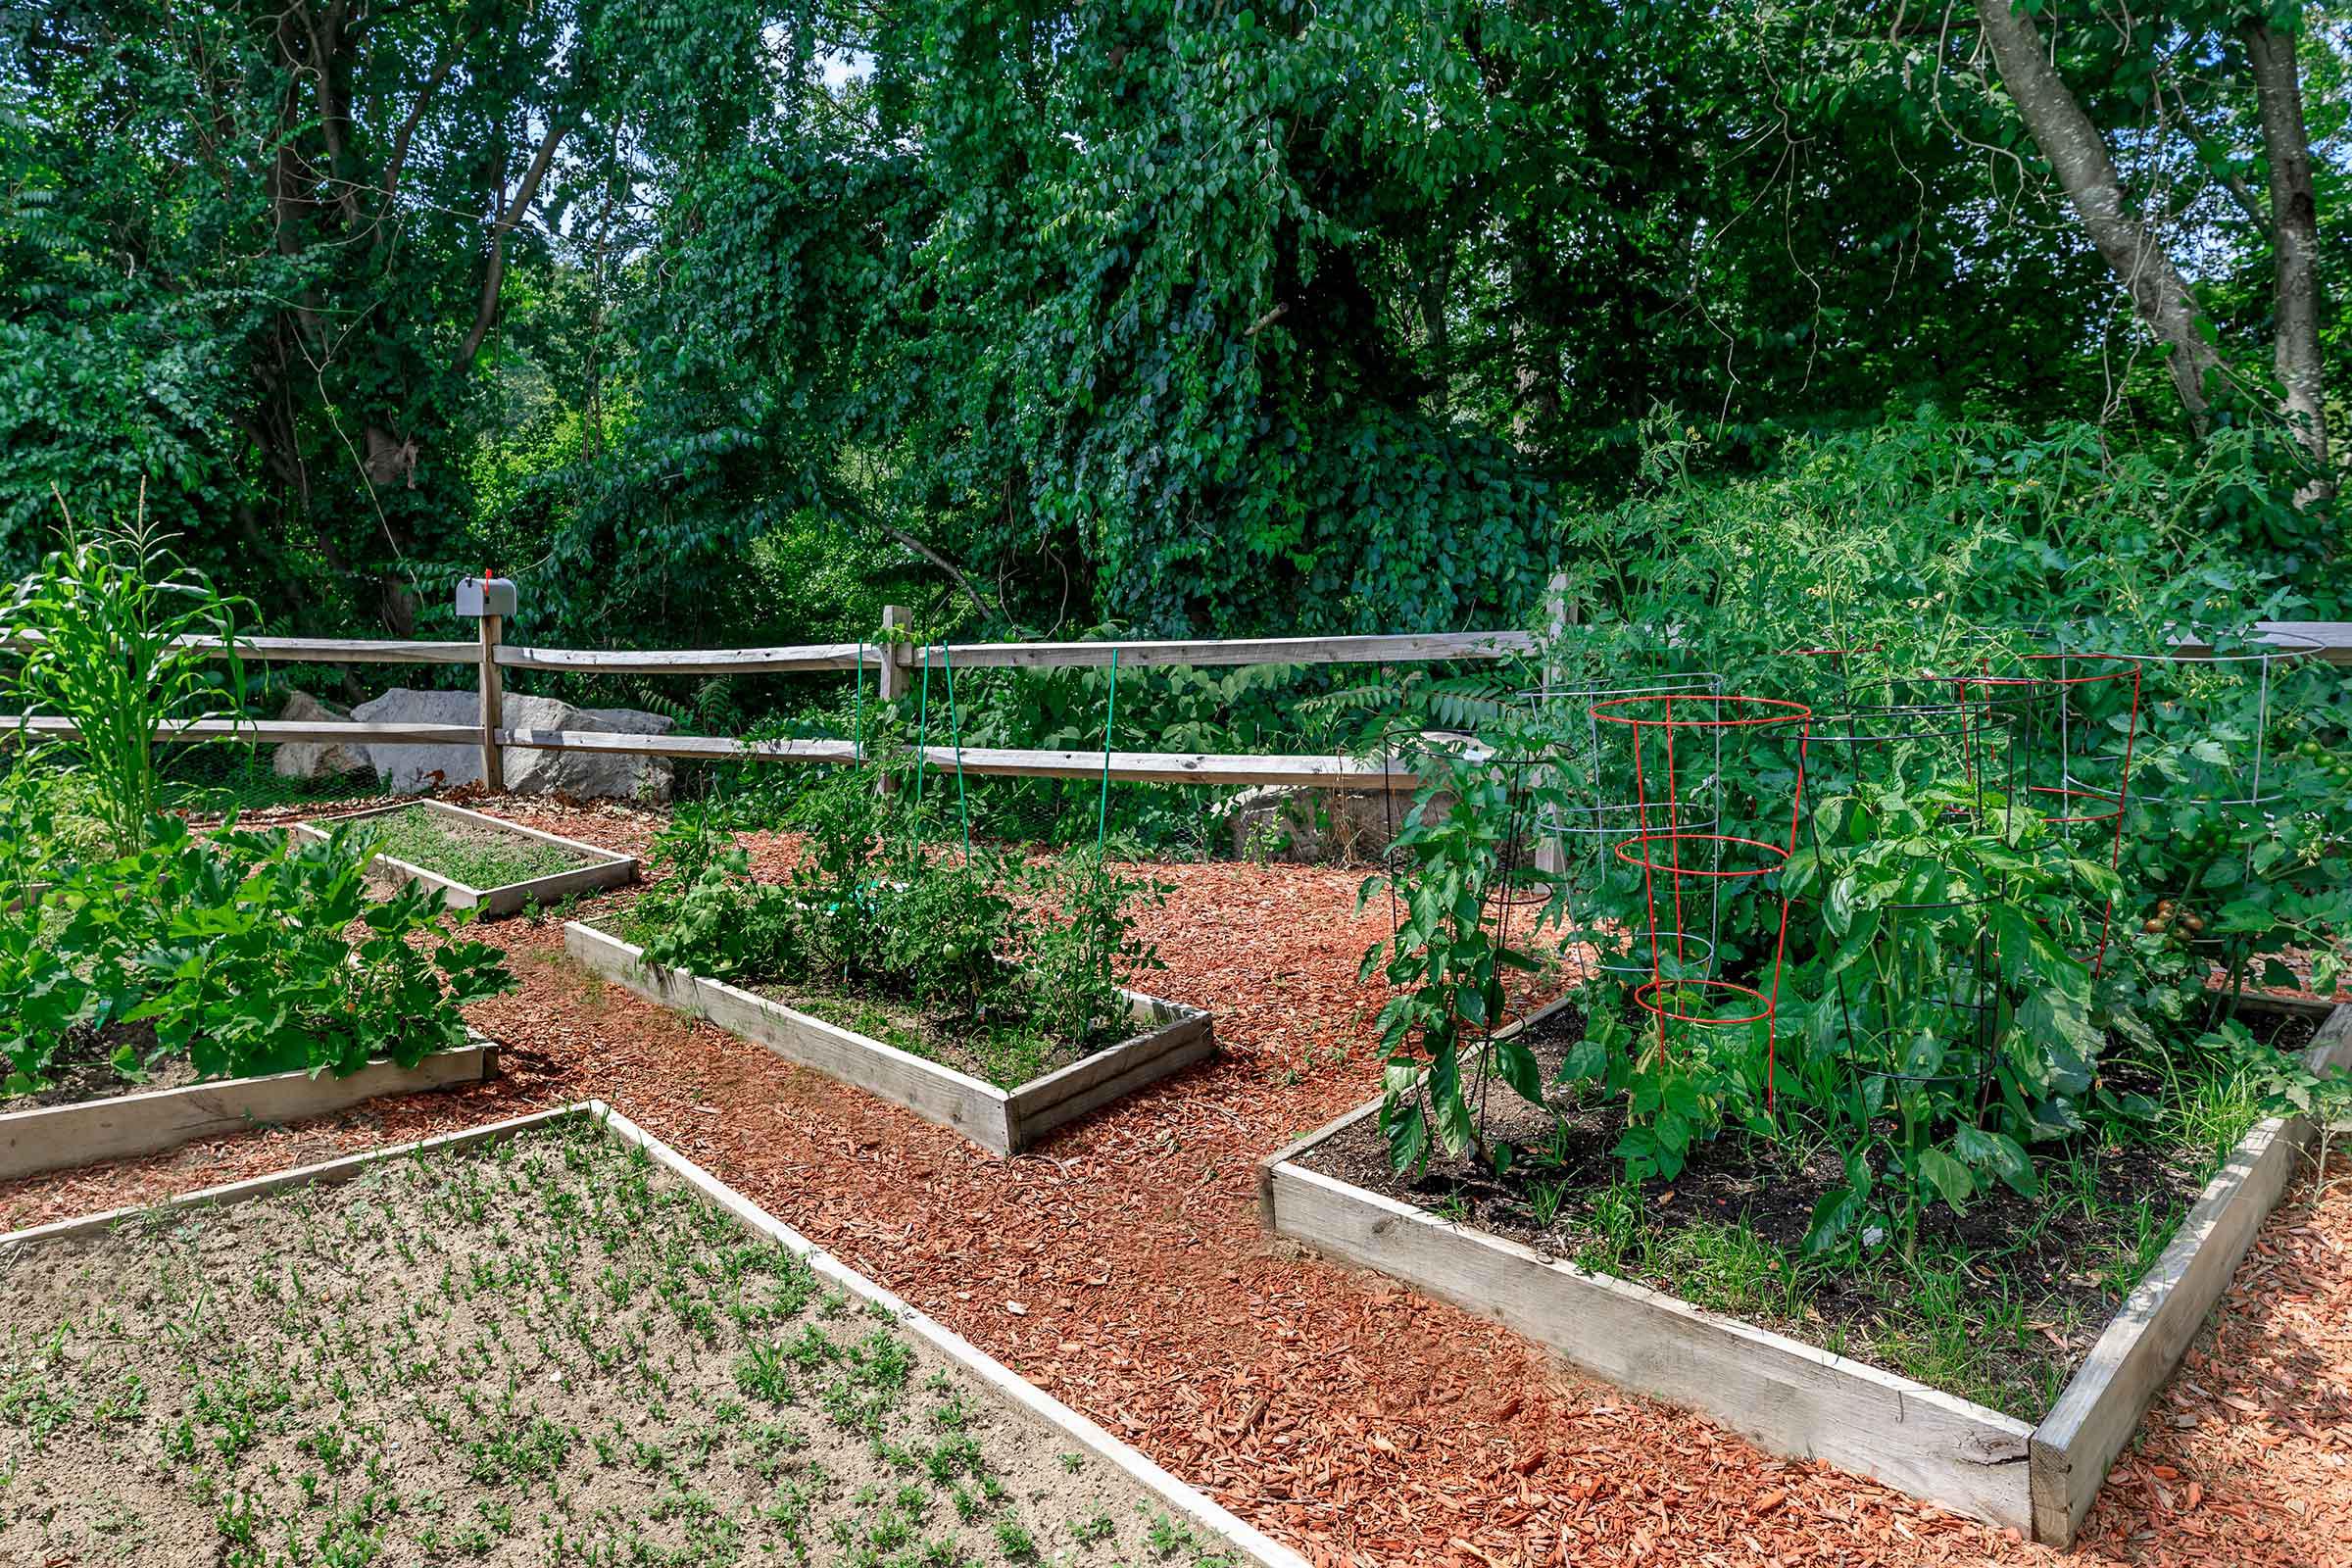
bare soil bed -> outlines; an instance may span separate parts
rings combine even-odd
[[[645,1562],[707,1568],[741,1562],[1186,1564],[1215,1560],[1147,1494],[1031,1425],[879,1311],[824,1288],[799,1256],[747,1231],[660,1167],[582,1119],[462,1152],[389,1161],[339,1187],[302,1188],[228,1208],[135,1218],[106,1234],[24,1244],[0,1261],[0,1562],[59,1563],[124,1557],[168,1563]]]
[[[1544,1255],[1641,1283],[1834,1352],[1870,1362],[2029,1421],[2040,1419],[2243,1129],[2212,1145],[2176,1137],[2125,1144],[2081,1140],[2033,1200],[1999,1186],[1974,1200],[1964,1217],[1938,1204],[1922,1221],[1916,1269],[1888,1253],[1854,1268],[1807,1266],[1801,1250],[1816,1201],[1843,1178],[1836,1151],[1747,1138],[1734,1131],[1698,1147],[1676,1179],[1625,1185],[1612,1150],[1627,1127],[1623,1101],[1588,1103],[1566,1091],[1553,1100],[1560,1123],[1497,1085],[1486,1099],[1488,1134],[1519,1151],[1507,1175],[1440,1152],[1416,1181],[1394,1173],[1377,1118],[1362,1119],[1303,1154],[1306,1167],[1528,1246]],[[1549,1081],[1586,1023],[1573,1007],[1544,1018],[1525,1036]],[[2309,1043],[2310,1025],[2295,1019],[2280,1026],[2280,1044]]]

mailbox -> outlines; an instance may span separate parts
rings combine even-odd
[[[463,618],[505,617],[515,615],[517,606],[516,584],[511,579],[500,577],[464,577],[456,582],[454,613]]]

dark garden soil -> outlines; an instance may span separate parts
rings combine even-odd
[[[161,1197],[599,1096],[776,1215],[1319,1564],[1378,1568],[1990,1564],[2348,1568],[2352,1536],[2352,1189],[2339,1149],[2323,1183],[2303,1176],[2260,1231],[2221,1305],[2118,1462],[2073,1554],[2062,1557],[1825,1465],[1765,1455],[1721,1426],[1582,1376],[1495,1323],[1266,1238],[1257,1225],[1253,1161],[1378,1093],[1381,1060],[1372,1024],[1387,993],[1355,980],[1363,946],[1388,929],[1381,911],[1353,911],[1357,874],[1306,866],[1150,866],[1177,889],[1147,923],[1170,967],[1146,989],[1216,1011],[1221,1056],[1105,1107],[1006,1162],[909,1113],[783,1063],[768,1052],[596,981],[564,955],[561,922],[506,921],[479,931],[507,951],[523,989],[468,1009],[469,1021],[504,1044],[499,1080],[437,1094],[383,1098],[333,1117],[197,1143],[172,1152],[0,1184],[0,1226],[16,1227]],[[468,805],[626,853],[644,851],[662,818],[640,808],[472,796]],[[763,875],[790,864],[788,835],[746,836]]]
[[[118,1047],[125,1046],[143,1057],[155,1045],[150,1024],[115,1025],[102,1032],[82,1027],[70,1032],[49,1068],[50,1086],[24,1096],[0,1099],[0,1112],[74,1104],[140,1092],[178,1088],[199,1081],[197,1073],[184,1055],[169,1055],[139,1082],[126,1079],[112,1062]]]
[[[1522,1243],[1544,1255],[1621,1275],[1830,1350],[1913,1373],[1898,1346],[1928,1342],[1950,1326],[1927,1320],[1946,1303],[1927,1296],[1891,1255],[1859,1269],[1801,1267],[1801,1249],[1816,1201],[1843,1180],[1838,1154],[1731,1134],[1698,1146],[1677,1178],[1642,1183],[1639,1224],[1650,1244],[1635,1258],[1612,1247],[1597,1218],[1596,1197],[1610,1192],[1622,1164],[1610,1153],[1628,1123],[1622,1098],[1594,1105],[1563,1093],[1546,1113],[1496,1083],[1486,1097],[1487,1136],[1515,1154],[1506,1176],[1465,1157],[1437,1154],[1417,1180],[1394,1172],[1377,1117],[1366,1117],[1309,1151],[1300,1161],[1312,1169]],[[1919,1250],[1924,1262],[1950,1246],[1967,1250],[1967,1298],[1982,1302],[1984,1292],[2024,1306],[2014,1329],[1972,1323],[1967,1384],[1945,1390],[2032,1420],[2094,1343],[2123,1298],[2119,1272],[2132,1275],[2141,1215],[2164,1215],[2166,1234],[2201,1189],[2211,1162],[2207,1150],[2133,1144],[2083,1147],[2099,1201],[2092,1205],[2029,1199],[2000,1186],[1973,1200],[1965,1217],[1937,1204],[1922,1221]],[[1720,1281],[1699,1250],[1672,1245],[1678,1237],[1729,1225],[1743,1226],[1783,1259],[1774,1273],[1803,1281],[1796,1294]],[[1549,1082],[1569,1048],[1584,1035],[1584,1015],[1570,1007],[1542,1019],[1524,1036]],[[1558,1210],[1546,1225],[1530,1206],[1539,1188],[1564,1184]]]

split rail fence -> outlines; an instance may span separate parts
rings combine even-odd
[[[646,676],[876,671],[882,699],[897,699],[928,667],[947,669],[1352,664],[1393,664],[1521,659],[1539,651],[1533,633],[1509,631],[1214,640],[1043,642],[920,645],[892,641],[732,649],[629,651],[538,648],[504,643],[500,617],[486,616],[477,642],[278,637],[238,638],[234,650],[244,660],[266,662],[473,666],[481,719],[475,724],[406,724],[228,719],[174,725],[160,741],[480,746],[485,781],[502,788],[504,748],[635,755],[718,761],[753,760],[837,763],[858,759],[855,742],[823,739],[779,740],[509,728],[502,721],[507,670]],[[1278,784],[1331,789],[1410,791],[1417,779],[1381,761],[1341,756],[1074,751],[931,746],[927,761],[980,775],[1238,787]],[[2339,666],[2352,665],[2352,622],[2262,622],[2256,632],[2297,647],[2319,644],[2319,656]],[[63,718],[0,716],[0,728],[70,739],[74,728]],[[2205,645],[2180,641],[2172,656],[2185,661],[2212,655]],[[906,623],[906,612],[894,606],[884,613],[885,633]]]

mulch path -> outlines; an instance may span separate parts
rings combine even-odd
[[[2306,1568],[2352,1563],[2352,1179],[2337,1162],[2324,1190],[2307,1178],[2262,1230],[2221,1312],[2154,1406],[2140,1446],[2121,1461],[2073,1558],[2063,1558],[1824,1465],[1770,1457],[1713,1423],[1590,1380],[1491,1322],[1266,1239],[1255,1223],[1254,1159],[1376,1092],[1378,992],[1354,979],[1364,945],[1387,931],[1384,906],[1354,915],[1356,873],[1288,866],[1152,866],[1178,889],[1150,923],[1169,966],[1149,988],[1216,1010],[1219,1058],[1105,1108],[1011,1162],[990,1159],[950,1132],[599,982],[563,955],[561,926],[509,921],[476,928],[507,951],[524,989],[472,1009],[473,1022],[505,1045],[500,1081],[456,1092],[380,1100],[341,1116],[0,1186],[0,1229],[129,1203],[594,1096],[607,1100],[783,1219],[1319,1563],[1489,1565],[1553,1563],[2220,1563]],[[497,802],[504,815],[619,849],[643,850],[660,817],[625,808],[569,808]],[[763,865],[788,849],[758,844]]]

